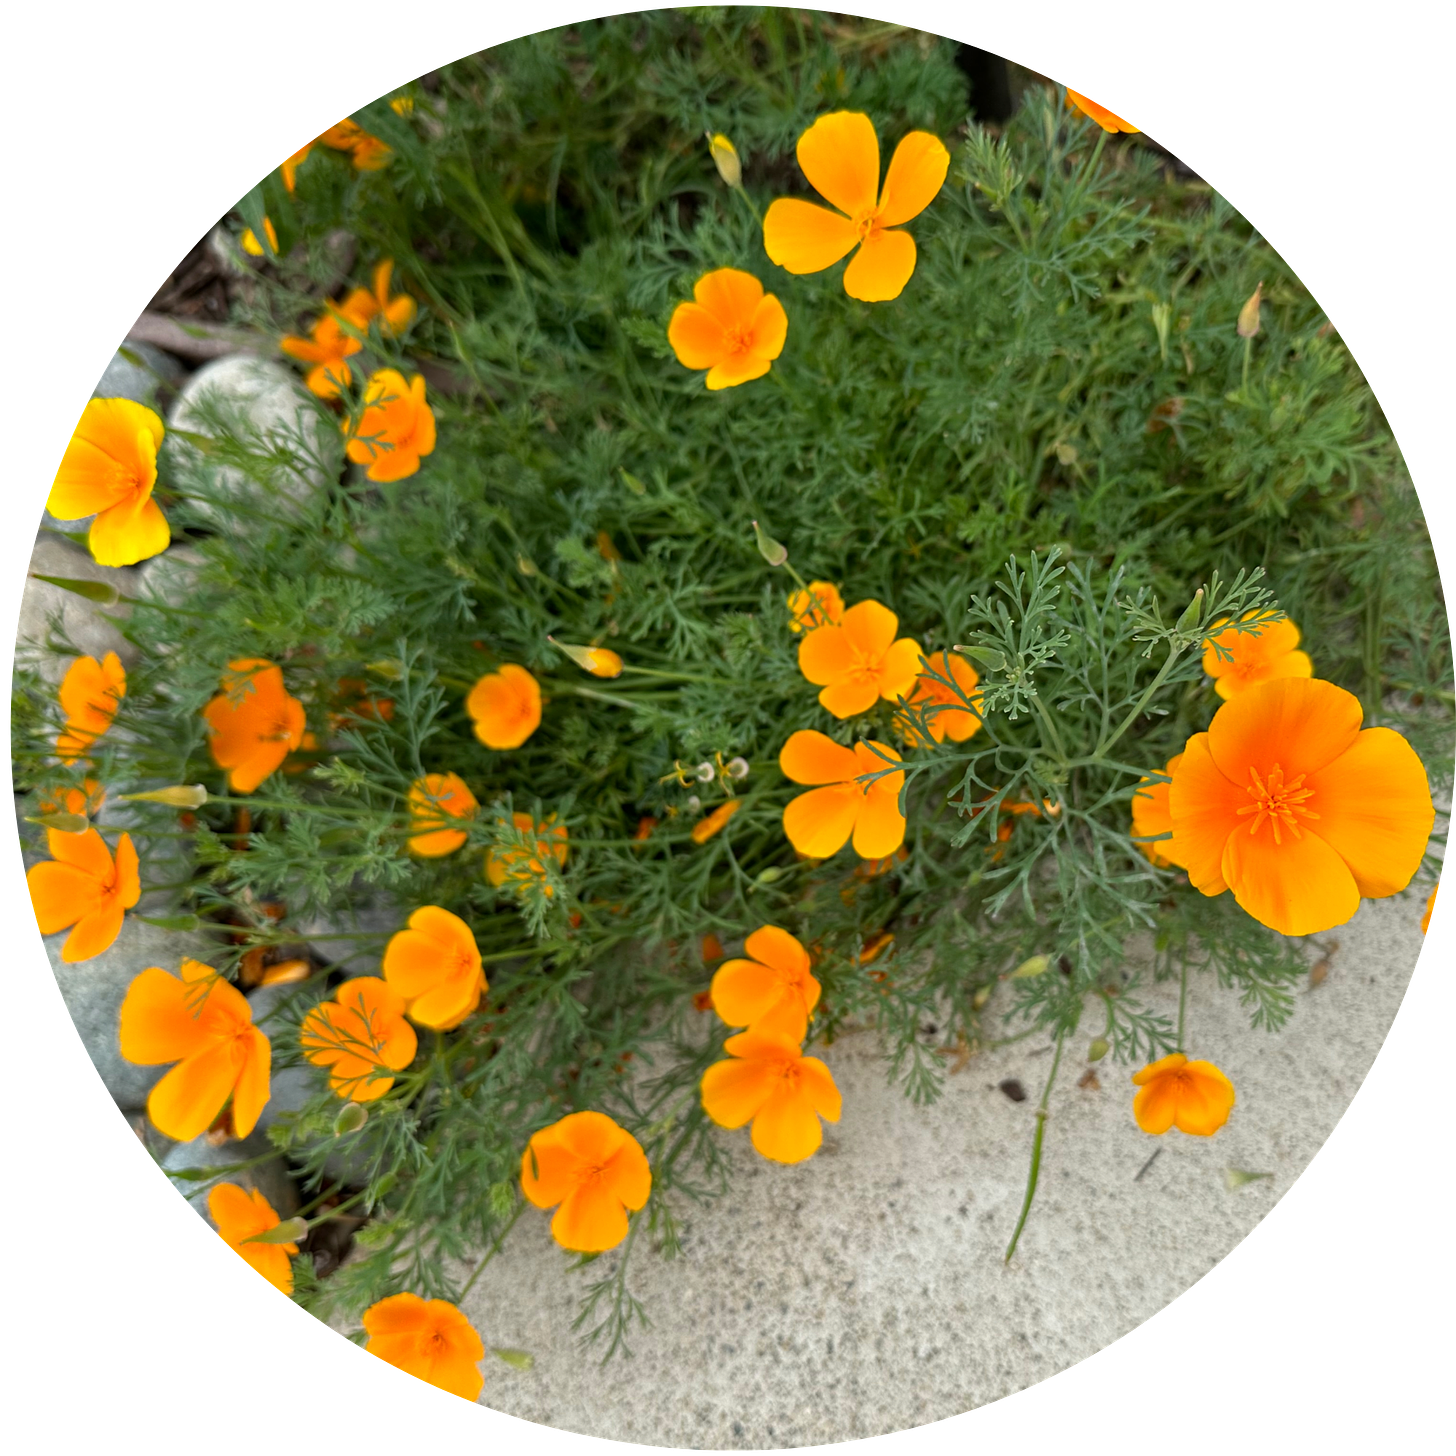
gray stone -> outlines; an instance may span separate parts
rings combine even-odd
[[[176,388],[186,374],[186,368],[179,360],[150,344],[142,342],[128,342],[115,354],[102,375],[93,393],[95,398],[125,398],[157,409],[158,391]]]
[[[115,943],[100,955],[71,965],[60,958],[69,930],[44,939],[51,966],[70,1015],[92,1061],[112,1097],[124,1111],[144,1108],[148,1093],[168,1068],[135,1065],[121,1058],[118,1035],[120,1005],[131,982],[141,971],[155,965],[176,975],[183,956],[207,961],[215,943],[200,935],[167,930],[146,923],[128,913]]]
[[[131,667],[138,659],[138,649],[124,638],[117,622],[126,620],[131,608],[123,601],[107,607],[69,590],[35,578],[35,574],[110,584],[126,597],[135,593],[137,574],[134,569],[99,566],[88,553],[56,537],[41,536],[33,550],[23,594],[16,641],[18,663],[35,667],[48,682],[59,683],[72,660],[70,654],[53,652],[48,645],[55,625],[61,641],[68,641],[77,654],[99,658],[114,650],[125,666]]]
[[[357,910],[330,910],[296,922],[294,927],[300,939],[306,941],[315,958],[323,964],[341,970],[351,976],[380,975],[382,956],[389,937],[405,927],[409,912],[406,907],[378,899],[364,902]],[[350,938],[361,935],[369,937],[362,939]]]
[[[183,441],[174,444],[183,467],[182,488],[192,510],[214,526],[233,524],[230,507],[242,507],[285,516],[297,516],[299,506],[325,485],[325,477],[311,458],[338,445],[328,438],[333,425],[316,409],[295,375],[278,363],[239,353],[212,361],[192,376],[174,404],[168,422],[168,428],[216,438],[222,430],[259,455],[290,449],[301,460],[297,467],[274,467],[271,489],[234,467],[203,456]]]
[[[205,1218],[208,1194],[217,1181],[233,1182],[246,1189],[258,1189],[282,1219],[291,1217],[299,1206],[298,1194],[288,1171],[285,1159],[280,1154],[252,1166],[225,1174],[215,1180],[178,1180],[173,1184]],[[206,1134],[190,1142],[174,1144],[161,1160],[161,1167],[172,1173],[185,1169],[221,1169],[259,1157],[271,1151],[272,1145],[263,1132],[256,1130],[246,1138],[214,1144]]]

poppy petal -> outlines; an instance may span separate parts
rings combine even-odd
[[[871,709],[879,698],[875,681],[866,676],[847,678],[824,687],[818,695],[818,700],[823,707],[834,716],[842,720],[857,716]]]
[[[135,502],[124,502],[98,513],[90,527],[88,542],[95,562],[107,566],[127,566],[155,556],[166,550],[171,540],[170,528],[157,502],[149,496]]]
[[[730,268],[718,268],[702,276],[694,286],[694,300],[725,329],[743,328],[752,317],[764,295],[763,285],[755,276],[742,270]]]
[[[1234,1087],[1225,1074],[1212,1063],[1201,1060],[1188,1063],[1180,1083],[1181,1093],[1175,1115],[1175,1125],[1187,1135],[1210,1136],[1226,1124],[1235,1101]]]
[[[881,859],[894,853],[903,843],[906,831],[906,820],[898,809],[898,786],[888,790],[877,784],[871,787],[865,795],[854,826],[853,845],[855,853],[867,860]]]
[[[816,204],[798,199],[778,199],[771,204],[764,218],[763,233],[765,250],[771,261],[795,275],[811,274],[830,267],[852,251],[860,240],[858,230],[850,220]]]
[[[836,743],[825,734],[812,730],[798,730],[791,734],[780,753],[779,764],[782,772],[793,782],[806,785],[839,785],[855,777],[860,771],[859,761],[854,750]]]
[[[479,1003],[483,988],[481,974],[477,972],[472,976],[454,976],[437,984],[412,1001],[409,1008],[409,1016],[418,1023],[434,1030],[450,1030],[457,1026],[475,1011]]]
[[[161,968],[153,967],[144,970],[131,981],[121,1005],[119,1020],[119,1043],[121,1054],[126,1060],[139,1065],[155,1065],[177,1061],[195,1054],[209,1044],[212,1034],[199,1016],[199,998],[195,992],[189,992],[185,983]]]
[[[764,296],[754,310],[749,327],[751,339],[750,352],[757,357],[772,361],[779,357],[785,344],[788,324],[787,316],[783,305],[776,296],[770,294]]]
[[[1172,827],[1179,854],[1178,862],[1187,870],[1192,885],[1206,895],[1216,895],[1227,888],[1223,872],[1224,853],[1229,837],[1249,821],[1237,812],[1252,802],[1248,794],[1218,769],[1209,749],[1207,732],[1189,739],[1180,763],[1172,778],[1168,800]]]
[[[851,218],[875,208],[880,179],[878,139],[871,119],[862,112],[838,111],[821,117],[800,136],[796,149],[797,158],[806,178],[820,195]]]
[[[879,663],[890,650],[898,627],[898,616],[875,599],[866,599],[845,610],[839,627],[859,655],[873,662]]]
[[[47,861],[31,866],[26,878],[41,935],[51,935],[71,926],[98,901],[100,888],[95,878],[78,868],[53,861]]]
[[[222,1110],[234,1088],[237,1072],[232,1046],[225,1042],[208,1046],[177,1064],[152,1088],[147,1105],[148,1116],[159,1131],[179,1142],[191,1141],[206,1131]]]
[[[253,1027],[247,1046],[247,1053],[237,1077],[233,1097],[233,1125],[238,1138],[248,1137],[270,1097],[271,1045],[268,1035]]]
[[[921,663],[923,654],[919,643],[908,637],[894,641],[884,655],[881,666],[880,696],[886,701],[893,702],[900,698],[909,696],[922,669]]]
[[[718,390],[738,385],[761,377],[769,372],[771,365],[770,360],[744,352],[733,355],[717,364],[707,374],[705,385],[710,390]]]
[[[813,628],[803,635],[798,648],[798,665],[807,681],[819,687],[837,682],[856,670],[862,662],[861,652],[843,624],[832,623]]]
[[[93,825],[79,834],[65,833],[53,829],[47,831],[47,846],[54,860],[75,868],[102,884],[110,880],[114,872],[114,861],[98,830]]]
[[[919,215],[938,195],[948,173],[950,154],[942,142],[932,134],[922,131],[908,133],[897,145],[888,168],[880,198],[876,222],[881,229],[896,227]]]
[[[799,1063],[801,1084],[808,1091],[815,1111],[827,1121],[838,1122],[842,1108],[842,1097],[829,1069],[823,1061],[816,1057],[804,1056]]]
[[[603,1181],[609,1189],[627,1208],[635,1211],[642,1208],[650,1195],[652,1179],[650,1167],[644,1151],[634,1138],[624,1133],[624,1139],[621,1146],[609,1159],[603,1170]]]
[[[821,1123],[808,1090],[800,1086],[790,1090],[782,1085],[765,1102],[753,1121],[751,1136],[753,1147],[764,1157],[786,1164],[798,1163],[810,1157],[822,1144],[823,1135]]]
[[[730,1129],[741,1128],[753,1118],[772,1094],[779,1079],[778,1070],[769,1063],[732,1058],[713,1064],[704,1074],[701,1085],[701,1099],[705,1112],[717,1125]]]
[[[553,1237],[562,1248],[579,1253],[598,1253],[614,1248],[626,1238],[629,1228],[626,1212],[618,1198],[598,1181],[577,1184],[562,1201],[550,1224]]]
[[[719,967],[712,980],[710,994],[715,1012],[728,1025],[745,1027],[756,1022],[774,1008],[784,996],[786,989],[785,979],[779,972],[754,960],[736,959],[726,961]]]
[[[1228,779],[1241,787],[1249,784],[1251,767],[1264,779],[1275,765],[1280,766],[1286,783],[1299,775],[1317,773],[1352,746],[1361,727],[1363,712],[1356,697],[1326,680],[1285,677],[1252,686],[1219,708],[1208,727],[1208,751]]]
[[[1421,864],[1435,818],[1426,772],[1418,756],[1402,736],[1386,727],[1361,731],[1350,749],[1306,782],[1313,793],[1308,805],[1319,817],[1302,826],[1329,844],[1349,866],[1361,895],[1380,898],[1403,891]]]
[[[1296,936],[1321,932],[1347,922],[1359,909],[1360,894],[1352,873],[1342,857],[1317,835],[1306,832],[1296,837],[1286,829],[1277,845],[1267,821],[1256,834],[1241,827],[1227,838],[1221,871],[1239,906],[1260,922],[1282,934]]]
[[[854,786],[832,785],[813,789],[792,799],[783,811],[784,832],[798,852],[811,858],[826,859],[837,853],[851,837],[864,798]]]
[[[62,948],[61,957],[64,962],[74,964],[94,958],[112,945],[120,932],[124,917],[124,911],[119,899],[113,895],[79,918]]]
[[[1146,1134],[1160,1135],[1167,1132],[1172,1126],[1178,1110],[1177,1080],[1169,1076],[1152,1081],[1141,1087],[1134,1097],[1133,1112],[1138,1125]]]
[[[522,1157],[521,1180],[524,1197],[538,1208],[551,1208],[561,1202],[577,1184],[579,1159],[554,1136],[555,1128],[547,1128],[536,1134],[530,1141]]]
[[[898,297],[914,272],[918,251],[913,236],[902,230],[885,230],[877,228],[868,234],[845,270],[843,282],[845,291],[849,296],[865,302],[889,301]]]

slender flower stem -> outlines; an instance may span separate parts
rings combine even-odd
[[[1177,1025],[1176,1050],[1181,1053],[1186,1051],[1184,1043],[1186,1002],[1188,979],[1188,965],[1186,959],[1183,964],[1181,973]]]
[[[1104,736],[1097,746],[1093,758],[1098,759],[1129,730],[1166,680],[1184,650],[1176,646],[1170,646],[1168,655],[1162,667],[1152,682],[1115,730],[1108,736]]]
[[[510,1218],[494,1242],[491,1248],[482,1259],[461,1291],[457,1303],[462,1303],[465,1297],[473,1286],[486,1266],[499,1251],[505,1238],[527,1205],[523,1197],[518,1203]]]
[[[1059,1033],[1053,1060],[1036,1113],[1036,1129],[1026,1191],[1019,1218],[1006,1252],[1004,1262],[1009,1263],[1014,1253],[1031,1208],[1038,1182],[1049,1098],[1058,1070],[1067,1032],[1065,1026]]]

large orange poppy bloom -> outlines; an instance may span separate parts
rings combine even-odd
[[[479,802],[461,778],[453,772],[444,774],[432,773],[411,785],[408,796],[413,831],[408,841],[409,851],[421,857],[440,857],[459,849],[469,837],[466,830],[446,826],[446,819],[467,820],[475,817]]]
[[[171,538],[168,523],[152,496],[157,477],[156,459],[165,431],[160,417],[150,408],[127,399],[92,399],[86,406],[61,462],[46,505],[51,514],[64,521],[95,515],[87,538],[94,560],[108,566],[131,565],[166,550]]]
[[[867,711],[879,698],[892,703],[911,692],[920,671],[922,653],[919,644],[909,638],[895,639],[899,617],[880,603],[869,598],[846,610],[838,623],[831,622],[808,631],[799,644],[798,661],[806,680],[822,688],[818,698],[823,708],[842,720]]]
[[[270,1094],[271,1043],[254,1024],[248,999],[213,968],[195,960],[182,959],[180,979],[157,967],[147,968],[131,981],[120,1010],[120,1049],[124,1059],[140,1065],[176,1063],[151,1090],[147,1105],[148,1116],[160,1132],[178,1141],[190,1141],[208,1130],[231,1101],[233,1131],[240,1139],[250,1135]]]
[[[542,705],[540,685],[531,673],[519,664],[507,663],[494,673],[483,675],[472,688],[466,700],[466,709],[473,722],[476,737],[488,747],[498,750],[513,749],[524,743],[541,723]]]
[[[468,923],[439,906],[424,906],[411,913],[406,929],[395,934],[387,944],[382,963],[385,981],[406,1003],[407,1014],[418,1024],[437,1030],[452,1030],[474,1012],[488,987],[477,943]]]
[[[822,271],[858,248],[843,275],[845,292],[864,302],[896,299],[913,273],[917,254],[913,236],[898,228],[928,208],[945,182],[950,153],[936,137],[920,130],[907,134],[898,144],[880,189],[880,152],[874,125],[864,113],[840,111],[819,118],[799,139],[796,156],[808,181],[838,212],[798,199],[776,199],[764,218],[764,245],[770,259],[795,275]]]
[[[804,1056],[795,1038],[753,1028],[728,1039],[723,1046],[731,1059],[713,1064],[705,1072],[701,1086],[702,1104],[710,1119],[724,1127],[736,1130],[752,1120],[752,1145],[763,1156],[789,1165],[809,1158],[822,1144],[821,1118],[837,1123],[841,1109],[841,1095],[827,1066],[817,1058]]]
[[[1111,133],[1138,133],[1139,129],[1093,101],[1068,87],[1066,91],[1066,102],[1068,106],[1078,110],[1095,122],[1105,131]]]
[[[1149,1134],[1160,1135],[1173,1126],[1186,1134],[1209,1137],[1226,1123],[1235,1101],[1235,1091],[1228,1077],[1212,1063],[1204,1060],[1191,1061],[1182,1053],[1174,1053],[1148,1065],[1133,1075],[1132,1082],[1140,1088],[1134,1099],[1134,1114],[1140,1128]]]
[[[797,590],[789,595],[790,630],[797,634],[823,625],[841,623],[845,612],[845,605],[837,586],[830,582],[812,581],[806,590]]]
[[[1208,640],[1232,653],[1232,660],[1221,659],[1211,644],[1206,648],[1203,659],[1204,670],[1214,681],[1215,691],[1227,701],[1255,684],[1283,677],[1312,677],[1312,661],[1305,652],[1296,650],[1300,639],[1299,629],[1287,616],[1261,628],[1257,634],[1242,633],[1229,626]],[[1273,614],[1250,612],[1241,620],[1251,622]]]
[[[265,1197],[258,1189],[246,1190],[236,1184],[225,1182],[215,1185],[208,1197],[209,1214],[225,1242],[259,1273],[283,1293],[291,1295],[293,1291],[293,1277],[290,1256],[299,1252],[297,1243],[269,1244],[255,1241],[256,1236],[276,1228],[282,1220]]]
[[[521,1160],[522,1193],[534,1206],[544,1209],[559,1205],[550,1226],[553,1237],[565,1250],[582,1253],[601,1253],[619,1245],[630,1230],[626,1211],[638,1211],[647,1203],[653,1179],[646,1155],[637,1140],[608,1116],[594,1110],[570,1114],[532,1136]]]
[[[741,270],[721,268],[702,276],[694,286],[694,301],[679,303],[668,325],[668,339],[680,363],[691,370],[708,369],[705,384],[710,391],[731,387],[764,376],[784,349],[788,317],[776,296],[765,293],[759,279]]]
[[[281,669],[267,660],[249,658],[229,662],[229,673],[223,679],[223,692],[207,704],[203,714],[209,728],[211,753],[218,766],[228,772],[229,785],[235,793],[250,793],[283,763],[289,752],[303,745],[306,718],[302,703],[286,692]]]
[[[519,894],[533,880],[544,879],[546,873],[543,861],[554,855],[559,866],[564,867],[568,854],[569,831],[565,825],[554,824],[554,814],[538,824],[528,813],[516,812],[511,816],[514,827],[523,832],[533,832],[540,837],[536,839],[534,856],[522,848],[509,848],[498,854],[494,849],[487,850],[484,862],[484,875],[492,886],[501,887],[509,881]],[[554,895],[554,887],[548,883],[544,887],[547,897]]]
[[[393,482],[415,474],[420,467],[421,458],[433,451],[436,441],[435,416],[426,401],[426,384],[422,375],[414,375],[408,383],[396,369],[382,369],[371,375],[365,393],[363,411],[356,427],[351,432],[349,420],[341,422],[348,437],[345,451],[351,461],[367,466],[366,477],[374,482]]]
[[[338,1096],[356,1102],[374,1101],[392,1089],[394,1078],[391,1074],[408,1066],[417,1052],[417,1034],[404,1018],[407,1003],[399,990],[378,977],[357,977],[339,985],[332,1000],[321,1003],[307,1014],[300,1029],[300,1043],[309,1062],[330,1069],[330,1087]]]
[[[786,1035],[796,1043],[801,1042],[807,1030],[808,1018],[819,999],[821,986],[811,972],[809,955],[797,938],[778,927],[766,924],[749,935],[745,942],[745,958],[726,960],[716,971],[709,991],[715,1011],[726,1024]]]
[[[815,730],[799,730],[791,735],[780,754],[780,769],[795,783],[820,786],[794,798],[785,808],[783,820],[785,833],[799,854],[820,860],[837,853],[852,836],[854,851],[863,859],[878,860],[894,853],[903,843],[907,823],[898,808],[898,796],[904,777],[903,771],[890,772],[867,786],[854,781],[860,776],[887,770],[886,760],[899,761],[900,753],[888,744],[860,742],[848,749]]]
[[[137,905],[140,894],[139,861],[129,834],[119,836],[114,860],[98,830],[90,826],[79,834],[48,829],[47,841],[52,860],[33,865],[27,873],[27,881],[40,932],[46,936],[74,926],[62,948],[62,961],[75,964],[100,954],[114,942],[121,929],[125,910]]]
[[[1169,781],[1155,781],[1148,778],[1140,779],[1132,795],[1132,836],[1136,839],[1144,839],[1173,831],[1170,803],[1170,780],[1184,756],[1180,753],[1167,760],[1164,771]],[[1176,861],[1170,857],[1172,840],[1164,840],[1152,843],[1139,843],[1138,847],[1155,867],[1170,868]]]
[[[936,743],[944,742],[947,737],[957,743],[966,741],[980,728],[982,721],[979,712],[981,697],[975,690],[980,680],[976,668],[960,654],[942,650],[927,660],[929,668],[956,683],[964,696],[977,706],[975,713],[966,707],[962,697],[927,672],[918,673],[908,700],[911,704],[926,707],[929,733]],[[905,722],[907,740],[924,747],[919,732],[912,724]]]
[[[362,1324],[369,1337],[364,1348],[387,1363],[437,1387],[472,1402],[478,1397],[485,1381],[477,1366],[486,1352],[478,1334],[458,1307],[439,1298],[427,1301],[407,1291],[379,1301],[363,1313]]]
[[[100,661],[90,656],[79,656],[68,669],[59,689],[59,702],[65,717],[65,724],[56,744],[58,756],[65,762],[71,762],[83,755],[92,742],[110,728],[126,689],[126,673],[116,653],[110,651]]]
[[[1218,709],[1207,732],[1190,738],[1172,781],[1169,798],[1176,857],[1205,896],[1231,889],[1238,904],[1262,923],[1288,936],[1316,933],[1346,922],[1356,911],[1361,897],[1381,898],[1403,891],[1421,863],[1435,817],[1427,777],[1419,758],[1400,735],[1382,726],[1361,731],[1362,709],[1353,694],[1317,679],[1281,678],[1251,687]]]

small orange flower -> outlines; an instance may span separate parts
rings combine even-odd
[[[868,965],[886,951],[896,938],[892,932],[881,930],[866,938],[855,962],[861,966]]]
[[[341,327],[341,317],[361,329],[368,325],[340,310],[330,310],[313,324],[310,337],[286,336],[280,340],[279,348],[292,358],[313,365],[305,379],[306,387],[317,396],[326,399],[335,398],[352,379],[352,370],[347,360],[362,349],[362,343]]]
[[[701,1102],[708,1116],[718,1125],[735,1130],[752,1121],[752,1145],[761,1155],[784,1164],[798,1163],[810,1157],[822,1144],[821,1118],[837,1123],[841,1109],[841,1095],[827,1066],[817,1058],[804,1056],[796,1040],[781,1033],[765,1032],[754,1028],[727,1039],[723,1047],[731,1059],[715,1063],[706,1070],[701,1083]]]
[[[105,802],[106,794],[104,787],[94,778],[87,776],[80,787],[58,788],[45,793],[37,805],[41,814],[67,813],[88,818],[97,813]]]
[[[68,669],[59,689],[59,702],[65,717],[65,725],[57,740],[57,753],[63,762],[71,762],[82,756],[91,743],[109,729],[126,691],[126,673],[116,653],[109,651],[100,662],[90,656],[77,657]]]
[[[1172,821],[1169,796],[1171,785],[1169,781],[1157,782],[1142,777],[1133,792],[1131,834],[1136,839],[1146,839],[1152,836],[1172,832]],[[1170,868],[1178,861],[1172,858],[1172,840],[1164,840],[1152,843],[1141,843],[1137,846],[1155,867]],[[1170,781],[1183,757],[1181,753],[1167,760],[1164,771]]]
[[[544,879],[546,873],[544,861],[554,855],[559,866],[564,867],[567,858],[569,833],[566,826],[554,824],[554,815],[536,824],[528,813],[517,812],[512,814],[512,822],[517,830],[542,836],[536,840],[534,857],[523,848],[511,848],[498,855],[494,850],[487,850],[484,863],[485,878],[494,886],[500,887],[509,880],[519,893],[534,879]],[[548,897],[554,895],[554,887],[547,882],[543,890]]]
[[[658,822],[655,817],[648,815],[641,817],[633,837],[634,842],[644,842],[650,837]]]
[[[244,252],[252,256],[265,256],[265,247],[251,228],[245,228],[240,237],[240,244]],[[270,218],[265,215],[263,220],[264,230],[272,253],[276,256],[279,252],[279,245],[276,230]]]
[[[696,824],[691,832],[691,838],[694,843],[701,845],[721,831],[741,806],[743,800],[735,798],[725,802]]]
[[[887,759],[898,763],[900,755],[890,744],[859,742],[851,750],[814,730],[799,730],[791,735],[780,754],[780,768],[793,783],[818,786],[792,800],[785,808],[783,820],[786,835],[800,855],[823,860],[838,852],[852,836],[855,853],[864,859],[878,860],[894,853],[902,844],[907,824],[897,805],[904,771],[887,772]],[[874,772],[886,774],[867,786],[856,782],[857,777]]]
[[[293,1277],[290,1256],[299,1252],[297,1243],[270,1244],[256,1241],[256,1236],[276,1228],[282,1220],[267,1199],[256,1189],[246,1190],[236,1184],[225,1182],[215,1185],[208,1197],[209,1214],[225,1242],[260,1274],[283,1293],[291,1295],[293,1291]]]
[[[1169,799],[1176,852],[1192,883],[1207,896],[1231,889],[1239,906],[1266,926],[1286,935],[1310,935],[1344,923],[1356,913],[1361,897],[1382,898],[1403,891],[1421,864],[1435,816],[1424,766],[1404,737],[1385,727],[1361,730],[1362,708],[1354,695],[1322,680],[1286,677],[1255,685],[1220,707],[1207,731],[1190,738],[1172,781]]]
[[[807,681],[821,687],[819,702],[836,718],[846,719],[869,710],[879,698],[892,703],[910,693],[919,675],[922,653],[919,644],[908,638],[895,639],[899,617],[877,601],[867,598],[844,612],[841,621],[812,628],[801,640],[798,651],[799,666]]]
[[[629,1232],[627,1210],[641,1210],[650,1195],[652,1176],[648,1161],[638,1141],[609,1117],[593,1110],[572,1113],[532,1135],[521,1162],[522,1194],[536,1207],[546,1209],[559,1205],[550,1228],[557,1243],[573,1253],[600,1253],[618,1246]]]
[[[286,190],[292,194],[296,189],[296,175],[297,171],[307,159],[312,149],[313,143],[309,143],[293,154],[281,164],[280,169]]]
[[[477,1366],[486,1352],[477,1332],[456,1305],[437,1299],[427,1301],[408,1291],[379,1301],[363,1313],[362,1322],[368,1337],[364,1350],[421,1380],[474,1403],[485,1381]]]
[[[231,1102],[231,1124],[238,1138],[249,1136],[270,1096],[271,1045],[267,1036],[253,1024],[249,1000],[213,968],[192,959],[182,959],[180,979],[157,967],[147,968],[131,981],[120,1010],[120,1048],[123,1058],[138,1065],[176,1063],[151,1090],[146,1107],[151,1120],[161,1133],[180,1142],[190,1141],[209,1129]]]
[[[1428,932],[1430,922],[1436,899],[1439,883],[1432,891],[1427,901],[1421,923],[1421,927],[1423,935]]]
[[[363,130],[351,119],[347,118],[333,126],[316,139],[316,144],[321,144],[337,150],[351,153],[354,167],[360,170],[379,170],[387,164],[392,151],[384,142]]]
[[[1307,654],[1296,649],[1300,639],[1299,628],[1286,617],[1262,628],[1257,634],[1241,633],[1230,627],[1208,640],[1233,654],[1232,660],[1220,658],[1212,645],[1208,646],[1203,657],[1203,669],[1214,681],[1215,690],[1222,699],[1228,700],[1256,684],[1278,678],[1311,678],[1313,672],[1311,660]],[[1275,614],[1250,612],[1241,619],[1246,623]]]
[[[517,748],[529,738],[541,722],[542,708],[540,685],[531,673],[517,664],[507,663],[494,673],[483,675],[472,688],[466,700],[466,709],[473,722],[476,737],[488,747],[498,750]]]
[[[978,731],[982,722],[980,715],[981,695],[974,691],[979,681],[978,670],[960,654],[943,651],[928,659],[928,666],[943,677],[951,678],[976,708],[975,713],[966,708],[961,696],[926,672],[917,675],[909,703],[926,707],[929,732],[936,743],[944,742],[947,737],[958,743],[966,741]],[[924,747],[917,729],[908,722],[904,724],[907,740]]]
[[[209,702],[203,712],[210,734],[209,748],[216,764],[228,772],[228,783],[235,793],[250,793],[283,763],[289,752],[302,746],[305,735],[305,712],[301,702],[286,692],[280,667],[264,659],[247,658],[229,662],[229,674],[223,678],[223,692]]]
[[[452,1030],[473,1013],[488,988],[474,934],[463,920],[439,906],[424,906],[412,912],[406,928],[393,936],[386,947],[382,967],[387,986],[404,999],[408,1016],[419,1024],[435,1030]]]
[[[1067,87],[1066,94],[1066,104],[1070,107],[1078,110],[1100,126],[1107,133],[1137,133],[1139,129],[1079,93]]]
[[[136,906],[140,895],[139,862],[129,834],[120,834],[114,859],[97,829],[90,826],[80,834],[47,830],[47,843],[52,859],[32,866],[27,873],[27,881],[40,932],[46,936],[74,926],[61,951],[63,962],[76,963],[98,956],[114,942],[121,929],[125,910]]]
[[[785,1035],[797,1044],[806,1034],[809,1016],[818,1001],[822,987],[811,972],[809,955],[797,938],[778,927],[766,924],[748,936],[745,943],[746,958],[726,960],[715,973],[710,990],[713,1007],[725,1024]]]
[[[382,369],[371,375],[364,397],[364,407],[357,425],[351,432],[348,419],[341,423],[347,435],[346,454],[355,463],[368,466],[366,477],[375,482],[393,482],[417,473],[422,457],[432,452],[436,442],[435,418],[426,401],[426,385],[422,375],[415,375],[408,383],[396,369]]]
[[[478,806],[477,800],[461,778],[453,772],[444,774],[432,773],[411,785],[408,796],[413,832],[407,842],[410,852],[422,857],[438,857],[454,852],[467,841],[468,833],[463,829],[446,826],[446,818],[461,820],[474,819]]]
[[[372,292],[356,287],[339,307],[339,311],[356,323],[361,330],[366,328],[374,318],[380,319],[380,332],[388,338],[405,329],[415,316],[417,308],[416,300],[408,294],[390,295],[390,282],[394,265],[393,260],[383,260],[374,268]]]
[[[694,286],[694,301],[678,304],[668,325],[668,338],[679,362],[690,370],[707,370],[706,388],[717,391],[765,376],[784,348],[788,323],[782,304],[752,275],[736,269],[721,268],[702,276]]]
[[[333,999],[313,1008],[303,1020],[300,1039],[307,1061],[330,1070],[330,1088],[342,1098],[361,1103],[382,1097],[395,1084],[391,1073],[409,1066],[418,1048],[415,1032],[404,1019],[405,1001],[399,991],[378,977],[360,977],[346,981],[336,989]]]
[[[807,590],[797,590],[789,595],[787,599],[790,615],[789,629],[796,634],[824,625],[839,625],[846,609],[841,595],[835,584],[821,581],[812,581]]]
[[[1235,1091],[1228,1077],[1209,1061],[1191,1061],[1182,1053],[1174,1053],[1148,1065],[1133,1075],[1132,1082],[1140,1088],[1134,1099],[1133,1110],[1139,1126],[1146,1133],[1160,1135],[1173,1126],[1186,1134],[1210,1137],[1226,1123],[1235,1101]]]
[[[166,430],[156,412],[128,399],[94,399],[89,401],[64,455],[46,505],[51,514],[66,522],[94,514],[87,541],[96,562],[109,566],[131,565],[165,551],[171,540],[169,525],[152,495],[157,476],[156,458]]]
[[[864,302],[887,301],[898,297],[914,271],[917,254],[913,237],[898,227],[920,214],[938,196],[949,168],[949,152],[935,136],[919,130],[908,134],[898,144],[880,190],[880,152],[874,125],[864,113],[841,111],[820,117],[797,141],[797,161],[809,182],[838,212],[798,199],[780,199],[772,203],[764,219],[764,245],[770,259],[794,274],[821,272],[858,248],[844,273],[845,293]]]

